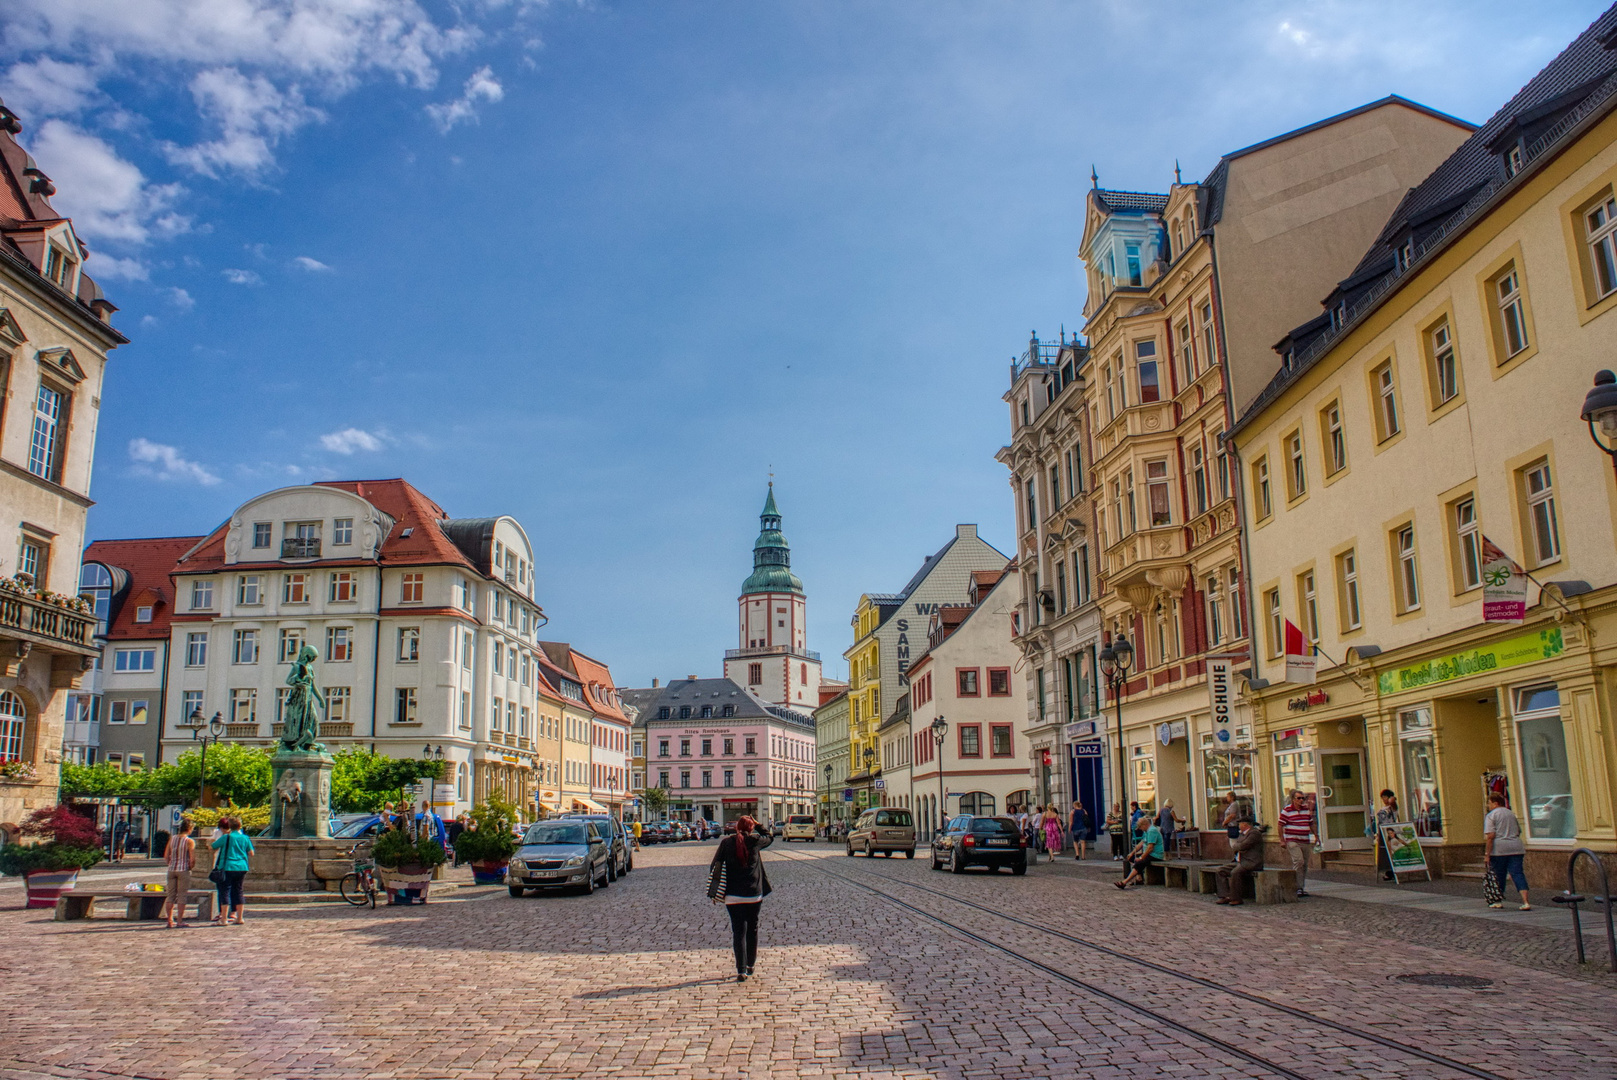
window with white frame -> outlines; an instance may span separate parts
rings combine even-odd
[[[1254,494],[1258,520],[1268,519],[1272,514],[1273,510],[1268,461],[1266,455],[1257,460],[1252,466]]]
[[[204,698],[204,692],[200,690],[188,690],[181,693],[181,711],[179,723],[183,725],[191,724],[193,715],[200,717]]]
[[[1204,447],[1198,442],[1192,446],[1190,456],[1194,510],[1197,516],[1207,512],[1209,505],[1209,487],[1207,479]]]
[[[1347,457],[1345,443],[1345,433],[1340,402],[1332,401],[1323,411],[1325,442],[1325,465],[1328,475],[1334,475],[1347,467]]]
[[[1389,359],[1376,367],[1371,374],[1376,398],[1376,418],[1379,440],[1384,441],[1398,434],[1401,430],[1396,395],[1396,378],[1392,363]]]
[[[282,628],[279,633],[279,644],[277,654],[278,662],[290,664],[296,661],[305,641],[305,630],[301,628]]]
[[[1180,354],[1182,368],[1185,376],[1184,380],[1187,385],[1195,379],[1197,373],[1196,360],[1192,343],[1192,336],[1190,323],[1188,319],[1183,319],[1176,325],[1175,337]]]
[[[1270,589],[1265,594],[1265,606],[1268,622],[1268,639],[1267,643],[1269,656],[1274,657],[1281,655],[1284,642],[1284,632],[1280,593],[1278,589]]]
[[[1608,193],[1585,216],[1590,263],[1595,285],[1595,300],[1601,299],[1617,290],[1617,199]]]
[[[352,661],[353,657],[352,627],[328,627],[326,638],[326,658],[328,662],[343,662]]]
[[[1466,591],[1480,587],[1483,561],[1481,545],[1481,536],[1474,497],[1467,497],[1454,503],[1452,508],[1454,533],[1457,562],[1456,570],[1460,591]]]
[[[272,541],[272,522],[254,522],[253,527],[253,537],[252,546],[256,549],[270,548]]]
[[[252,723],[256,721],[256,690],[251,688],[239,688],[231,690],[231,711],[230,715],[232,723]]]
[[[1209,644],[1218,645],[1223,641],[1223,603],[1221,583],[1217,574],[1206,577],[1205,588]]]
[[[155,670],[155,649],[149,648],[139,649],[116,649],[114,655],[114,672],[150,672]]]
[[[283,575],[283,591],[282,602],[288,604],[299,604],[309,602],[307,574],[301,573]]]
[[[1522,471],[1530,550],[1536,566],[1556,561],[1561,555],[1556,499],[1551,470],[1547,460],[1540,460]]]
[[[394,724],[413,724],[417,722],[417,696],[415,688],[402,688],[396,688],[395,715]]]
[[[341,723],[351,721],[350,708],[352,697],[351,687],[342,686],[326,687],[324,694],[326,705],[326,718],[328,722]]]
[[[333,546],[347,546],[352,545],[354,518],[336,518],[333,522],[333,533],[332,540]]]
[[[45,480],[57,480],[61,429],[68,395],[41,381],[36,395],[32,435],[29,458],[29,471]]]
[[[1168,463],[1165,458],[1146,462],[1147,490],[1152,527],[1158,527],[1172,524],[1170,488],[1168,477]]]
[[[209,580],[194,580],[191,584],[191,595],[190,606],[191,610],[211,610],[213,606],[213,582]]]
[[[1306,470],[1302,435],[1299,429],[1286,437],[1286,448],[1288,467],[1288,498],[1294,500],[1305,494],[1307,489]]]
[[[463,730],[470,730],[471,726],[470,708],[471,702],[471,696],[469,690],[460,692],[458,720],[458,727]]]
[[[237,601],[238,605],[257,605],[262,603],[262,579],[260,575],[243,575],[238,577],[238,592]]]
[[[1217,355],[1215,343],[1215,332],[1212,303],[1209,301],[1202,304],[1200,311],[1200,332],[1202,340],[1202,352],[1201,363],[1204,368],[1213,364]]]
[[[1231,566],[1226,571],[1227,593],[1229,604],[1231,639],[1238,639],[1244,635],[1244,618],[1240,595],[1240,576],[1237,567]]]
[[[1511,358],[1526,349],[1530,343],[1527,326],[1525,304],[1519,271],[1512,265],[1495,279],[1494,286],[1496,297],[1498,325],[1505,360]]]
[[[26,710],[23,701],[18,695],[8,690],[0,693],[0,761],[22,761],[25,744]]]
[[[1314,571],[1309,570],[1298,576],[1299,610],[1304,632],[1310,643],[1316,644],[1320,641],[1316,579]]]
[[[337,571],[331,573],[330,578],[329,600],[333,602],[350,602],[357,599],[357,578],[355,573],[351,571]]]
[[[418,572],[404,573],[401,577],[401,588],[400,603],[422,603],[424,587],[424,574]]]
[[[255,664],[258,659],[258,635],[256,629],[236,629],[234,633],[233,641],[232,662],[236,664]]]
[[[1140,391],[1139,402],[1149,403],[1161,400],[1161,392],[1157,359],[1157,345],[1153,339],[1135,342],[1136,364]]]
[[[419,661],[420,627],[400,627],[398,633],[398,658],[400,662],[414,662]]]
[[[1341,597],[1341,622],[1344,632],[1358,629],[1361,625],[1360,594],[1356,550],[1350,549],[1337,557],[1338,580]]]
[[[1401,526],[1393,531],[1393,543],[1396,574],[1396,599],[1399,611],[1403,614],[1420,608],[1421,598],[1414,529],[1412,523]]]
[[[1432,371],[1433,403],[1434,407],[1440,406],[1454,399],[1459,393],[1459,380],[1458,363],[1449,321],[1445,318],[1427,331],[1427,345]]]

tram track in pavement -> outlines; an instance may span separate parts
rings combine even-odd
[[[985,914],[1007,923],[1062,940],[1105,956],[1251,1004],[1321,1028],[1481,1080],[1509,1080],[1502,1075],[1246,991],[1059,930],[927,886],[896,879],[857,867],[846,867],[856,873],[896,886],[928,894]],[[944,927],[988,949],[1196,1041],[1210,1045],[1234,1057],[1291,1080],[1315,1079],[1138,1003],[1128,997],[1085,980],[878,888],[823,865],[831,856],[779,853],[786,861],[811,865],[822,873],[873,894],[895,906]]]

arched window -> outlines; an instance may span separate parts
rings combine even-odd
[[[997,801],[994,795],[984,792],[971,792],[961,795],[960,800],[960,813],[980,816],[994,816],[997,811]]]
[[[24,744],[24,730],[26,719],[26,712],[23,702],[14,692],[0,692],[0,761],[22,760]]]
[[[1032,809],[1031,792],[1027,788],[1007,794],[1005,800],[1007,813],[1011,813],[1021,809]]]
[[[97,562],[85,562],[82,567],[80,579],[80,594],[92,604],[94,612],[101,625],[98,632],[104,633],[110,610],[110,599],[113,592],[114,578],[106,566]]]

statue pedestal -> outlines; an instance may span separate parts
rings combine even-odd
[[[291,751],[283,749],[272,755],[271,825],[267,836],[280,839],[329,839],[331,778],[334,762],[329,754],[316,751]]]

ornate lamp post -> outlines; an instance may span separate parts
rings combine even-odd
[[[829,829],[831,817],[831,789],[833,772],[833,768],[832,764],[828,763],[824,766],[824,771],[826,782],[826,797],[824,815],[826,824]]]
[[[942,829],[943,823],[949,819],[949,792],[943,785],[943,740],[949,737],[949,722],[940,715],[936,720],[932,721],[932,741],[938,751],[938,819],[936,823],[937,828]]]
[[[219,742],[225,732],[225,726],[220,713],[216,712],[213,717],[207,724],[207,734],[203,733],[203,717],[200,708],[195,708],[190,716],[193,740],[200,743],[201,762],[197,805],[201,806],[204,798],[206,775],[206,755],[209,744]]]
[[[1601,370],[1596,373],[1593,387],[1586,396],[1581,415],[1588,425],[1591,438],[1602,451],[1612,458],[1614,469],[1617,469],[1617,376],[1610,370]],[[1598,424],[1599,434],[1595,431]],[[1605,441],[1600,438],[1603,433]]]
[[[1133,650],[1125,635],[1119,633],[1113,642],[1102,649],[1099,660],[1102,673],[1107,680],[1109,690],[1117,705],[1117,802],[1126,812],[1127,804],[1126,759],[1123,735],[1122,708],[1122,697],[1128,674],[1132,666]]]
[[[869,785],[866,807],[875,805],[875,792],[873,772],[873,765],[876,751],[868,746],[864,748],[862,756]]]

